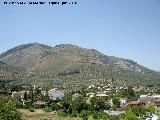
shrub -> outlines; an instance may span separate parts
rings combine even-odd
[[[57,110],[57,111],[63,108],[63,106],[59,103],[51,103],[51,106],[52,110]]]
[[[17,101],[15,104],[16,104],[16,108],[19,108],[17,109],[22,108],[23,108],[23,103]]]
[[[33,106],[32,102],[25,102],[25,105],[23,106],[25,110],[26,109],[33,108]]]
[[[34,109],[38,109],[42,108],[41,105],[34,104],[33,107],[34,105]]]
[[[18,110],[17,112],[15,105],[13,104],[14,103],[6,99],[1,99],[0,97],[0,120],[21,120],[21,114]]]
[[[52,112],[52,108],[50,107],[46,107],[42,109],[44,110],[42,111],[48,112]]]
[[[78,115],[84,119],[82,120],[88,120],[88,117],[93,113],[90,111],[86,110],[82,110],[80,114]]]
[[[73,117],[77,117],[79,115],[77,111],[73,111],[71,115]]]
[[[28,109],[30,112],[34,112],[35,111],[34,108],[30,108]]]
[[[62,111],[58,113],[58,115],[64,117],[69,115],[63,111]]]

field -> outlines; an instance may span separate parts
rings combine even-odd
[[[26,109],[19,109],[19,110],[22,114],[22,119],[25,120],[83,120],[81,118],[77,118],[63,117],[58,116],[56,112],[52,111],[54,112],[44,112],[43,110],[39,109],[35,109],[35,111],[33,112],[31,112]]]

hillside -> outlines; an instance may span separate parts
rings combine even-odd
[[[154,84],[160,83],[160,74],[157,72],[148,69],[142,66],[131,60],[109,56],[103,54],[93,49],[88,49],[73,45],[67,44],[63,44],[52,47],[44,45],[37,43],[27,44],[18,46],[5,52],[0,55],[0,61],[7,63],[9,65],[21,67],[26,69],[26,74],[29,74],[24,79],[22,76],[22,84],[32,83],[37,84],[42,86],[45,85],[49,86],[58,85],[65,85],[63,84],[72,85],[79,85],[100,84],[105,84],[113,78],[116,82],[120,82],[124,81],[129,83]]]
[[[22,69],[17,67],[10,66],[5,63],[0,61],[0,80],[13,80],[17,79],[22,76],[24,76],[25,70]]]
[[[5,63],[0,61],[0,89],[4,87],[6,83],[15,82],[13,83],[18,82],[19,84],[21,80],[22,82],[22,79],[20,79],[25,77],[25,71],[23,69],[16,67],[10,66]]]
[[[51,48],[48,46],[36,43],[31,43],[33,44],[26,44],[18,46],[9,50],[5,52],[0,55],[0,60],[5,62],[10,65],[18,66],[26,68],[26,67],[28,68],[32,66],[44,56],[42,55],[48,54],[48,50]]]

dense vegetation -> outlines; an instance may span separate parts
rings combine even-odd
[[[14,103],[15,102],[13,102],[10,100],[6,98],[2,98],[1,96],[0,101],[0,120],[21,120],[21,113],[17,111],[16,107]]]

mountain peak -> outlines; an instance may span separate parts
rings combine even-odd
[[[39,46],[40,44],[41,43],[33,42],[32,43],[24,44],[25,45],[35,46]]]
[[[27,46],[35,46],[45,48],[50,49],[51,47],[52,46],[45,45],[40,43],[34,42],[30,43],[21,45],[24,46],[22,45]]]
[[[36,45],[40,43],[34,42],[32,43],[30,43]]]
[[[75,45],[69,44],[58,44],[60,45],[56,45],[55,48],[61,47],[65,48],[66,47],[71,47],[74,48],[72,47],[76,48],[80,48],[80,47]]]

